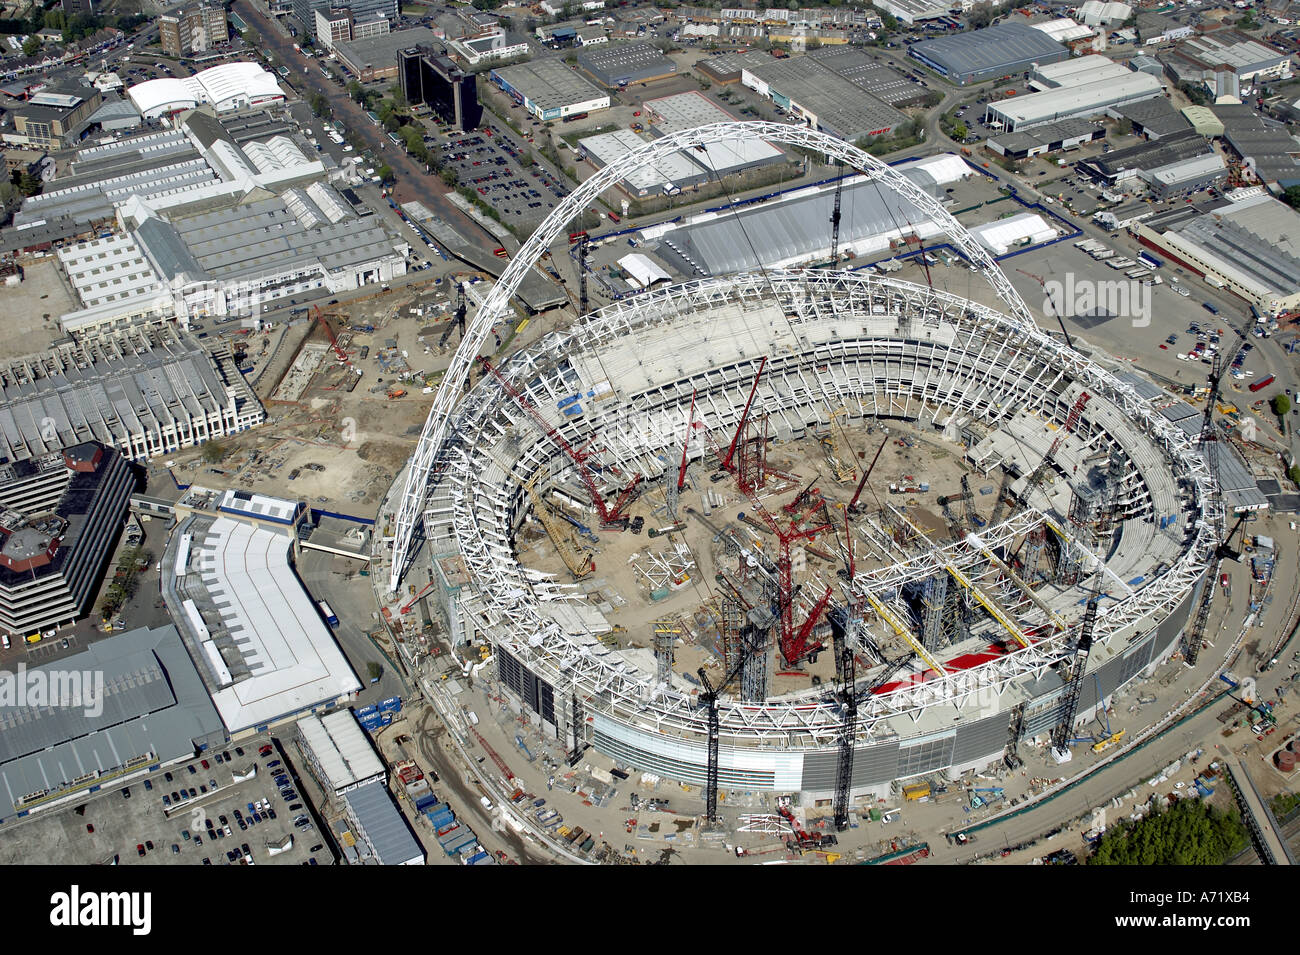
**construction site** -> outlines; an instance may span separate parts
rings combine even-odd
[[[401,468],[427,411],[427,398],[439,383],[466,312],[474,312],[474,301],[462,291],[491,281],[485,273],[459,272],[433,278],[423,286],[413,285],[338,304],[297,308],[287,321],[223,333],[242,372],[266,409],[266,426],[222,439],[220,461],[196,449],[173,456],[168,463],[178,484],[185,484],[200,473],[204,484],[289,495],[351,513],[371,516],[382,492]],[[516,320],[502,325],[503,346],[515,340]]]
[[[963,296],[934,286],[927,267],[903,274],[765,269],[656,289],[599,309],[496,362],[488,344],[510,312],[512,289],[604,180],[656,159],[654,143],[583,184],[523,247],[467,325],[411,459],[379,508],[383,542],[372,578],[386,619],[399,636],[444,626],[453,648],[480,647],[472,672],[480,671],[576,763],[589,748],[622,769],[696,789],[706,823],[719,819],[719,801],[778,798],[770,823],[809,847],[824,840],[801,823],[815,814],[840,832],[884,804],[921,799],[964,784],[976,809],[1003,801],[1004,787],[976,780],[1022,767],[1063,766],[1082,742],[1105,753],[1117,734],[1079,731],[1171,658],[1193,667],[1206,640],[1216,571],[1241,527],[1225,519],[1248,506],[1229,492],[1240,461],[1210,426],[1223,369],[1215,366],[1204,411],[1110,360],[1044,333],[985,247],[912,181],[824,134],[763,124],[756,133],[842,157],[937,221],[987,292]],[[428,640],[400,639],[417,671]],[[690,132],[703,142],[737,133],[712,127]],[[836,256],[838,192],[829,228]]]

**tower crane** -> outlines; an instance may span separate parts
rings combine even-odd
[[[439,349],[443,351],[454,327],[459,329],[463,339],[464,334],[467,309],[463,283],[457,283],[457,301],[453,320],[448,323],[439,340]]]
[[[1219,398],[1223,371],[1222,355],[1235,350],[1245,338],[1245,332],[1232,325],[1236,337],[1232,346],[1215,355],[1208,378],[1209,388],[1202,425],[1198,440],[1212,479],[1207,508],[1210,512],[1215,544],[1193,623],[1184,633],[1181,648],[1185,665],[1195,667],[1214,597],[1215,583],[1224,559],[1237,557],[1230,547],[1230,535],[1225,535],[1226,518],[1220,478],[1220,455],[1224,450],[1213,423],[1213,412]]]
[[[899,670],[910,662],[915,654],[907,654],[886,665],[885,669],[865,688],[859,692],[856,686],[856,655],[848,640],[849,617],[846,608],[836,606],[828,614],[837,659],[840,682],[839,693],[844,716],[839,743],[836,784],[833,806],[833,819],[837,831],[844,831],[848,826],[848,808],[851,789],[858,700],[869,696],[892,679]]]
[[[704,690],[700,698],[707,709],[707,737],[706,800],[706,817],[711,824],[717,821],[717,803],[720,739],[720,718],[718,704],[720,696],[740,673],[749,654],[762,651],[762,631],[750,623],[741,630],[741,641],[745,652],[738,653],[736,661],[720,683],[715,686],[709,679],[703,666],[696,671]]]
[[[1089,392],[1081,392],[1068,413],[1065,424],[1038,465],[1029,475],[1020,496],[1021,501],[1027,505],[1033,492],[1040,487],[1055,458],[1057,452],[1068,434],[1074,431],[1083,409],[1091,399]]]
[[[587,265],[588,248],[589,238],[584,234],[580,238],[577,244],[577,262],[579,277],[579,310],[578,317],[581,318],[587,314],[589,309]]]
[[[1069,761],[1072,755],[1069,746],[1088,657],[1091,649],[1101,595],[1100,588],[1105,565],[1099,564],[1095,573],[1090,596],[1080,627],[1059,719],[1052,732],[1051,739],[1051,753],[1058,764]]]
[[[832,268],[837,262],[840,231],[842,189],[844,177],[844,159],[837,159],[837,179],[832,213],[830,219],[832,229],[830,255],[830,261]]]

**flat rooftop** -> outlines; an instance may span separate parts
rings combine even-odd
[[[573,70],[560,59],[552,57],[534,60],[530,62],[493,70],[493,74],[499,77],[542,110],[558,109],[599,99],[608,95]]]
[[[218,714],[174,627],[154,629],[137,629],[89,644],[85,650],[52,663],[28,668],[37,672],[76,674],[101,680],[102,696],[93,705],[43,706],[7,706],[0,709],[0,801],[12,805],[24,795],[46,790],[58,790],[91,773],[115,769],[138,757],[149,756],[152,763],[165,763],[193,755],[199,742],[224,733]],[[92,678],[88,687],[99,694]]]
[[[359,690],[361,685],[290,563],[290,534],[224,517],[194,516],[176,527],[178,532],[191,534],[189,573],[175,579],[183,594],[194,602],[194,610],[179,621],[196,645],[211,641],[230,673],[227,679],[214,679],[212,698],[227,728],[233,733],[345,698]],[[172,580],[172,573],[165,567],[164,580]]]

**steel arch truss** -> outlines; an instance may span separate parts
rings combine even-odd
[[[771,394],[768,412],[837,400],[877,398],[845,387],[852,347],[879,351],[905,344],[930,363],[895,382],[893,400],[910,414],[942,404],[976,414],[1059,399],[1066,386],[1086,387],[1095,398],[1089,409],[1112,405],[1133,424],[1132,438],[1162,452],[1161,460],[1189,493],[1188,531],[1168,569],[1103,608],[1095,632],[1095,646],[1115,642],[1116,651],[1151,629],[1187,597],[1216,544],[1205,514],[1212,482],[1196,444],[1127,383],[1041,332],[977,303],[900,280],[866,274],[792,271],[713,278],[657,291],[608,306],[566,332],[551,334],[501,369],[520,386],[542,387],[577,354],[593,351],[629,334],[665,326],[685,341],[716,307],[759,301],[778,304],[793,325],[795,347],[768,362],[774,373],[816,379],[815,391]],[[457,440],[442,448],[439,495],[450,499],[451,522],[473,586],[461,596],[491,637],[542,678],[582,694],[590,710],[657,732],[702,741],[707,724],[694,696],[663,685],[590,636],[565,634],[544,612],[546,602],[573,598],[573,589],[519,566],[511,554],[512,521],[522,506],[520,484],[541,467],[563,470],[564,463],[499,386],[487,381],[462,401],[454,423]],[[1071,652],[1069,628],[975,668],[938,675],[863,700],[859,707],[860,734],[869,734],[889,717],[918,718],[923,709],[997,700],[1013,680],[1043,670]],[[618,407],[560,424],[575,445],[594,434],[620,458],[650,469],[657,453],[680,439],[691,388],[662,381],[657,406],[643,393],[609,403]],[[733,744],[813,748],[835,745],[842,714],[837,701],[812,691],[759,703],[722,702],[722,731]],[[880,595],[942,570],[945,560],[968,567],[977,550],[962,542],[859,576],[856,590]],[[717,373],[717,381],[697,404],[714,408],[712,426],[734,424],[746,375]],[[1031,507],[979,535],[985,547],[1004,546],[1048,518]],[[899,339],[899,314],[925,315],[925,333],[935,348],[921,353],[914,319],[909,340]],[[961,380],[949,390],[924,393],[935,366]],[[630,421],[639,423],[636,433],[619,433]],[[842,374],[822,373],[829,360]]]
[[[449,432],[449,423],[469,381],[470,369],[494,325],[500,320],[522,280],[577,215],[589,208],[601,193],[636,171],[654,165],[680,150],[738,139],[758,139],[816,151],[897,192],[947,231],[950,239],[977,271],[984,276],[1018,324],[1027,328],[1035,326],[1030,311],[986,249],[932,197],[903,174],[852,145],[830,135],[801,126],[763,122],[712,124],[678,132],[648,143],[602,168],[564,199],[520,248],[467,328],[443,378],[407,470],[404,487],[395,520],[390,587],[396,593],[412,556],[410,549],[436,463]]]

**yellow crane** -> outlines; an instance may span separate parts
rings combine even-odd
[[[996,598],[982,589],[951,561],[943,561],[944,568],[953,579],[973,596],[984,608],[1013,638],[1022,647],[1028,647],[1030,643],[1029,637],[1019,626]],[[934,546],[928,535],[905,514],[900,513],[901,518],[925,540]]]
[[[828,430],[826,434],[819,437],[820,442],[828,464],[831,469],[833,478],[839,483],[844,484],[852,483],[856,478],[856,468],[850,463],[846,464],[840,454],[839,444],[835,436],[835,432],[837,425],[837,418],[848,413],[846,404],[830,414]]]
[[[534,513],[545,529],[562,560],[575,580],[582,579],[595,571],[595,565],[590,552],[579,548],[574,541],[568,527],[556,518],[547,504],[536,491],[535,487],[542,473],[538,471],[523,486],[532,504]]]

